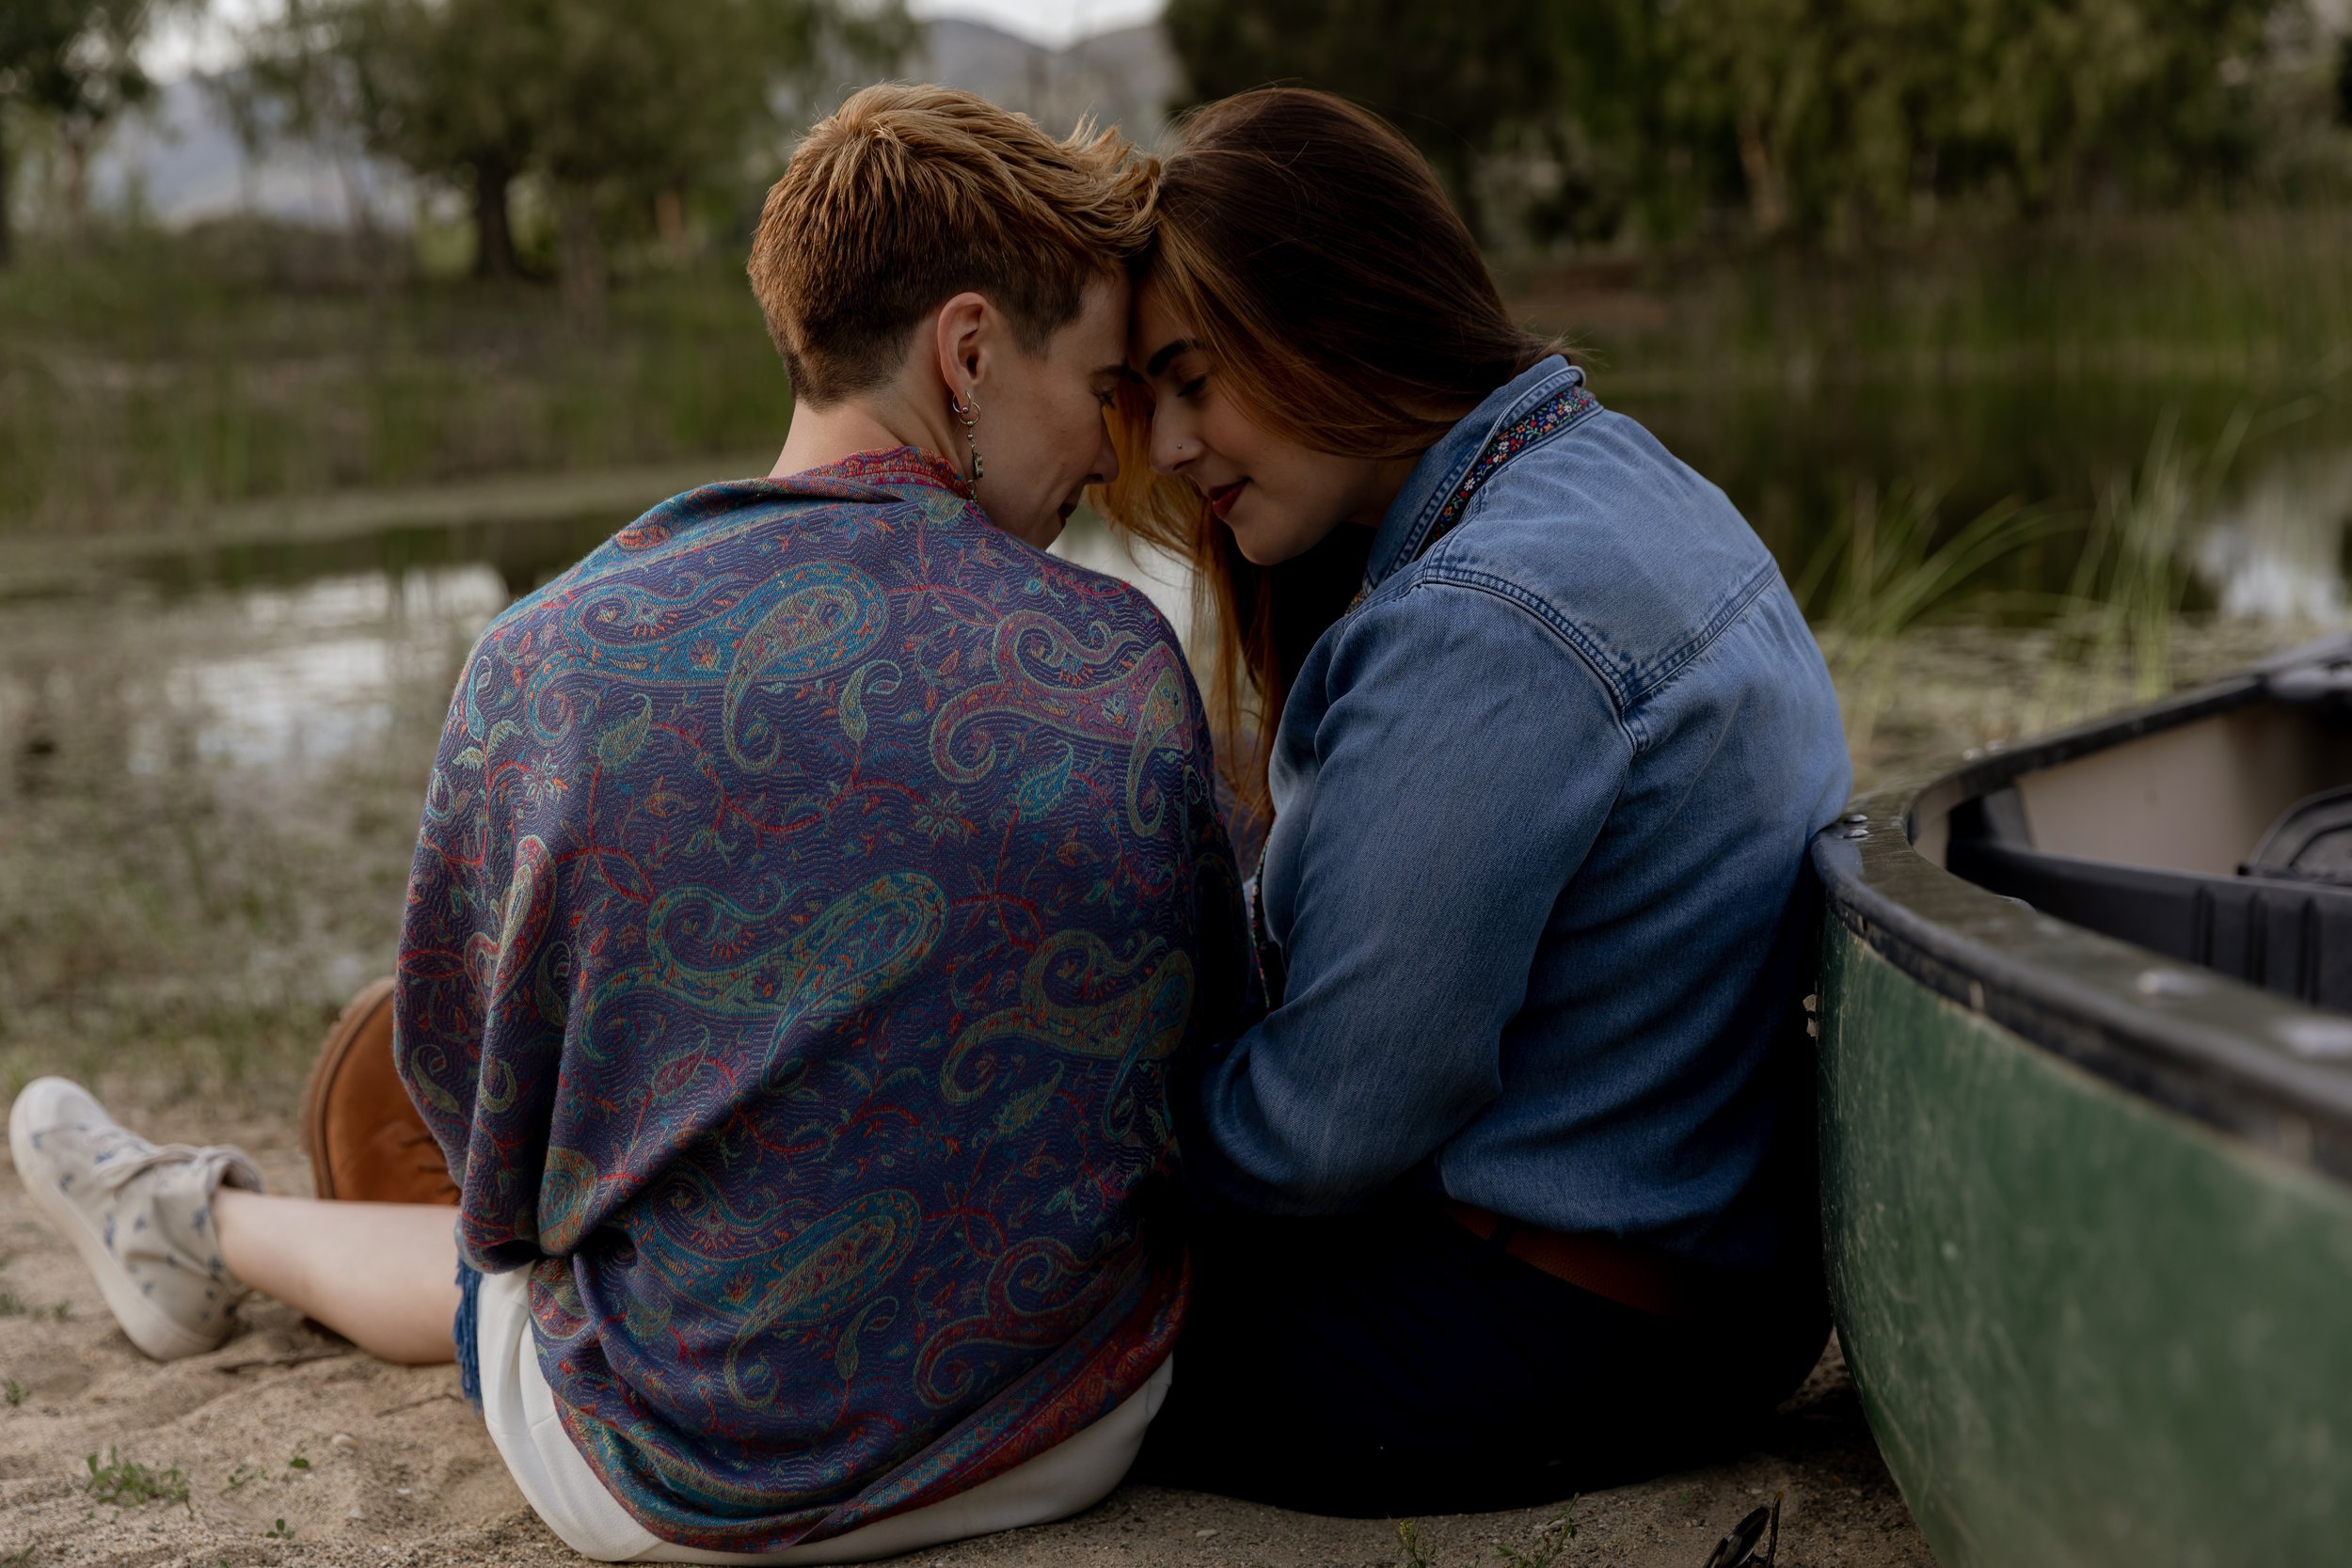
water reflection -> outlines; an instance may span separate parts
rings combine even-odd
[[[35,598],[0,598],[0,736],[9,759],[0,780],[27,795],[40,793],[71,752],[76,774],[107,770],[215,789],[263,775],[318,776],[340,760],[411,746],[437,721],[467,649],[499,610],[566,566],[610,532],[610,518],[402,528],[359,537],[278,541],[147,555]],[[2333,626],[2347,619],[2344,552],[2352,529],[2352,437],[2338,441],[2277,442],[2243,456],[2204,516],[2189,518],[2184,557],[2222,616]],[[1057,553],[1139,584],[1181,632],[1190,628],[1191,594],[1181,563],[1134,547],[1081,515]],[[1814,487],[1784,452],[1769,482],[1719,451],[1725,484],[1750,512],[1771,514],[1776,501],[1739,493],[1739,484]],[[2007,566],[2007,576],[2062,582],[2071,560],[2061,551]],[[1793,576],[1818,539],[1770,537]],[[1707,448],[1687,427],[1679,446]]]
[[[358,751],[389,745],[398,718],[422,705],[445,702],[465,650],[510,595],[499,572],[481,563],[414,570],[343,573],[291,587],[215,588],[172,595],[135,585],[109,598],[57,597],[11,606],[0,618],[0,736],[8,739],[14,786],[27,795],[41,794],[59,768],[86,777],[93,767],[149,777],[222,782],[243,773],[315,773]]]
[[[0,609],[0,736],[8,737],[16,789],[39,795],[69,748],[81,773],[93,764],[144,777],[218,781],[242,773],[317,774],[340,760],[389,743],[400,717],[446,704],[467,650],[501,609],[564,568],[601,538],[570,525],[429,531],[140,560],[109,593],[49,594]],[[1182,568],[1091,525],[1070,531],[1057,551],[1084,565],[1138,582],[1180,631],[1189,626],[1189,594]],[[481,560],[417,567],[403,562],[473,550]],[[373,554],[372,569],[350,569]]]
[[[2352,450],[2329,454],[2300,454],[2273,466],[2211,518],[2195,546],[2193,561],[2223,616],[2337,625],[2345,619],[2345,551],[2352,535]]]
[[[280,766],[310,768],[389,736],[396,705],[429,686],[453,682],[453,650],[459,654],[510,598],[506,584],[494,568],[473,566],[330,578],[294,590],[255,590],[236,596],[247,651],[195,660],[164,673],[155,705],[172,719],[154,717],[134,723],[127,763],[135,771],[163,772],[168,737],[180,723],[194,723],[196,759],[205,765],[255,768]]]

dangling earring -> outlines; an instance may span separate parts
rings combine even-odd
[[[977,414],[977,399],[968,389],[960,403],[951,392],[951,408],[964,425],[971,459],[970,471],[967,481],[967,497],[977,501],[977,488],[983,475],[983,459],[977,446],[976,435]]]

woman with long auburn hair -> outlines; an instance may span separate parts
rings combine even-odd
[[[1845,800],[1851,779],[1833,687],[1774,561],[1721,492],[1592,395],[1581,368],[1511,319],[1473,242],[1421,156],[1378,117],[1316,91],[1264,88],[1192,115],[1156,188],[1156,243],[1137,267],[1120,478],[1096,499],[1115,523],[1190,558],[1200,575],[1200,657],[1235,793],[1270,817],[1252,899],[1270,1010],[1174,1092],[1196,1208],[1195,1291],[1171,1398],[1152,1430],[1140,1476],[1329,1513],[1377,1514],[1523,1506],[1683,1465],[1741,1439],[1804,1376],[1826,1336],[1810,1139],[1810,1070],[1800,1007],[1809,942],[1805,846]]]

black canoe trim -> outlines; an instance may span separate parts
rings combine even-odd
[[[1912,848],[1912,827],[1922,808],[1942,811],[2001,788],[2018,776],[2194,720],[2270,699],[2279,674],[2352,659],[2352,638],[2307,649],[2167,701],[1971,759],[1960,768],[1862,795],[1815,842],[1813,857],[1832,913],[1868,947],[1939,994],[2130,1092],[2337,1180],[2352,1182],[2352,1021],[2051,918],[1960,879]]]

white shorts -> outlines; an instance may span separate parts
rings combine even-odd
[[[1118,1484],[1133,1462],[1172,1380],[1172,1357],[1160,1366],[1143,1386],[1101,1419],[1047,1451],[958,1496],[866,1525],[823,1543],[760,1554],[733,1554],[671,1544],[651,1534],[611,1495],[565,1433],[536,1354],[528,1308],[526,1273],[519,1271],[481,1277],[477,1306],[477,1350],[484,1414],[490,1435],[527,1501],[551,1530],[580,1555],[596,1561],[738,1564],[828,1564],[863,1562],[975,1536],[1066,1517],[1094,1505]]]

